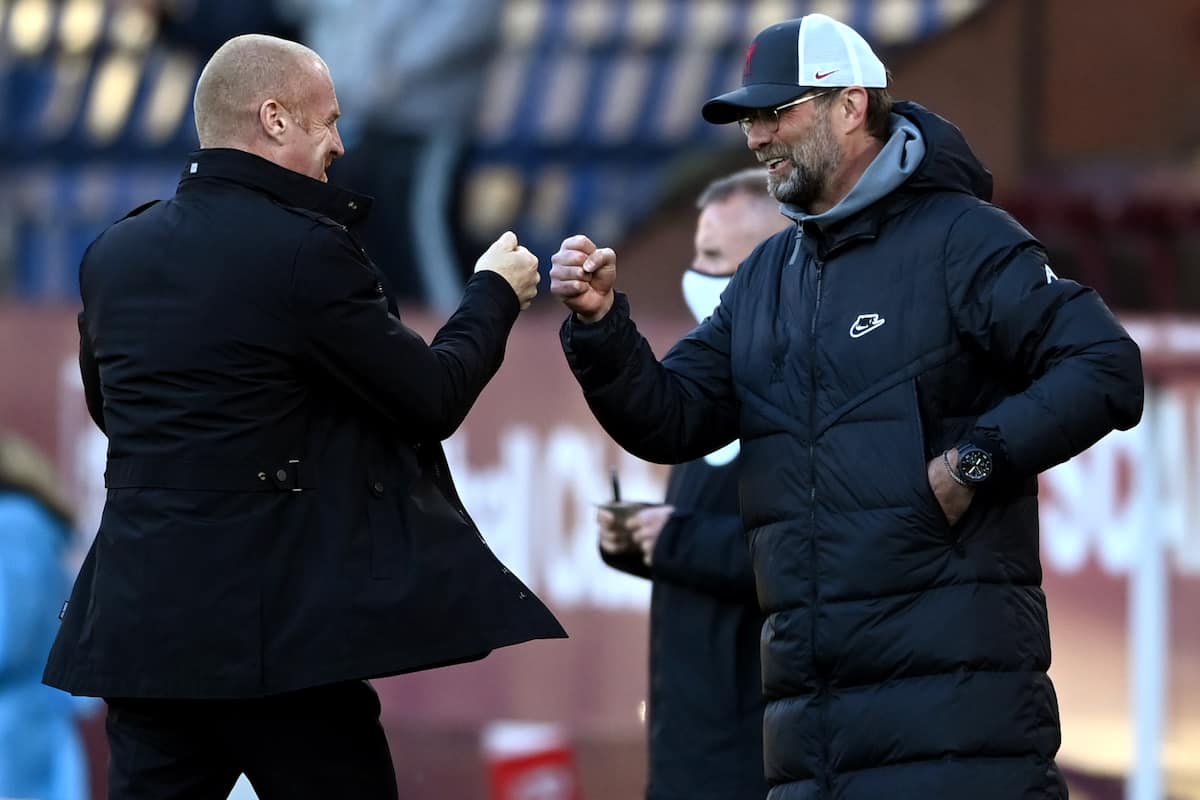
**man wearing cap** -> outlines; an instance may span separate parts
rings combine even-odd
[[[613,438],[642,459],[671,463],[692,459],[736,438],[741,440],[740,501],[763,612],[764,755],[771,800],[1066,797],[1066,789],[1054,759],[1060,740],[1038,545],[1037,475],[1085,449],[1114,428],[1128,429],[1140,419],[1144,392],[1139,351],[1094,291],[1055,276],[1041,244],[990,201],[992,180],[956,127],[913,102],[891,102],[885,67],[855,30],[815,13],[760,31],[748,49],[742,87],[705,103],[702,114],[713,124],[738,122],[793,227],[764,241],[738,270],[715,313],[658,361],[631,321],[627,297],[615,291],[616,254],[581,235],[567,238],[553,260],[551,289],[573,311],[560,332],[565,353],[594,413]]]

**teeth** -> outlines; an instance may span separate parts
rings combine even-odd
[[[786,159],[782,157],[770,159],[766,162],[768,167],[772,168],[782,163]]]

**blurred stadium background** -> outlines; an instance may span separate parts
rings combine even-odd
[[[563,235],[581,231],[617,247],[636,315],[660,351],[688,327],[677,278],[691,257],[692,197],[708,179],[751,162],[737,131],[706,126],[697,113],[703,99],[738,83],[745,43],[769,22],[821,10],[856,26],[878,48],[894,74],[894,95],[917,100],[959,124],[996,178],[998,199],[1048,245],[1056,273],[1098,287],[1143,346],[1150,385],[1145,422],[1043,477],[1043,546],[1064,737],[1060,763],[1070,771],[1073,797],[1091,800],[1200,799],[1200,317],[1200,5],[1192,0],[484,0],[0,0],[0,366],[0,426],[26,435],[51,452],[81,509],[80,549],[93,530],[102,498],[104,440],[86,418],[74,363],[78,260],[94,235],[137,204],[172,194],[185,153],[196,145],[189,102],[198,71],[214,48],[237,32],[271,32],[309,42],[329,60],[342,102],[349,155],[330,175],[379,196],[372,256],[398,279],[414,328],[434,332],[482,246],[509,227],[547,264]],[[542,296],[517,325],[505,366],[449,447],[461,492],[492,546],[560,614],[573,638],[501,651],[480,663],[378,682],[401,787],[406,800],[500,798],[497,721],[546,723],[536,737],[550,770],[505,798],[619,800],[641,796],[648,587],[605,568],[595,553],[592,504],[605,499],[608,465],[618,465],[628,497],[660,497],[666,472],[618,452],[593,423],[557,348],[558,306]],[[95,797],[103,796],[103,723],[85,718]]]

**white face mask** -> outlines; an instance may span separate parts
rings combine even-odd
[[[721,295],[730,282],[732,275],[714,276],[701,273],[689,268],[684,274],[682,280],[682,290],[686,304],[698,323],[711,315],[719,305]],[[735,440],[727,445],[705,456],[705,460],[713,467],[724,466],[736,458],[740,451],[740,442]]]
[[[721,295],[731,280],[732,275],[720,276],[708,275],[689,268],[683,275],[682,282],[682,290],[685,302],[697,322],[701,322],[715,311],[719,304]]]

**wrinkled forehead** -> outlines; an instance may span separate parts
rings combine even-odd
[[[287,77],[287,93],[304,103],[311,110],[321,113],[336,109],[337,105],[336,93],[332,78],[327,67],[322,60],[315,56],[302,59],[292,74]]]

